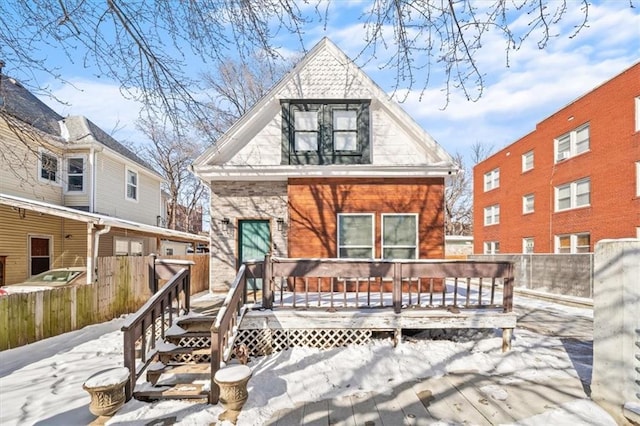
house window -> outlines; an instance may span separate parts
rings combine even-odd
[[[484,242],[483,247],[484,245],[484,254],[497,254],[500,252],[499,247],[500,249],[500,245],[498,241],[487,241],[489,242]]]
[[[555,139],[555,161],[556,163],[569,158],[580,154],[589,150],[590,146],[589,125],[587,124]]]
[[[385,259],[416,259],[418,254],[418,214],[382,214],[382,257]]]
[[[484,225],[492,225],[497,224],[499,223],[500,209],[499,205],[494,205],[492,206],[486,207],[484,210]]]
[[[116,237],[114,240],[114,256],[143,256],[143,244],[142,240],[136,239]]]
[[[52,238],[49,236],[29,236],[29,262],[30,268],[29,272],[31,276],[36,275],[51,269]]]
[[[636,97],[635,100],[635,130],[636,132],[640,131],[640,97]]]
[[[58,157],[51,153],[40,149],[39,156],[38,166],[39,170],[39,179],[46,182],[53,183],[59,183],[59,161]]]
[[[534,194],[530,194],[523,196],[523,214],[526,214],[534,212]]]
[[[338,257],[343,258],[374,258],[374,219],[373,214],[367,213],[360,213],[356,214],[338,214]]]
[[[134,201],[138,201],[138,173],[134,171],[127,168],[126,171],[126,199]]]
[[[174,255],[174,249],[172,248],[166,248],[165,251],[165,255]]]
[[[343,101],[323,101],[290,100],[282,102],[282,164],[370,164],[369,100],[349,100],[347,104]]]
[[[635,163],[636,173],[636,196],[639,197],[640,197],[640,161],[639,161]]]
[[[560,211],[582,207],[590,205],[590,180],[589,178],[572,182],[568,184],[562,185],[555,188],[555,197],[556,211]]]
[[[530,237],[526,238],[523,238],[522,243],[522,253],[527,254],[535,253],[534,252],[534,238]]]
[[[485,192],[499,187],[500,172],[499,167],[489,172],[484,175],[484,190]]]
[[[533,169],[534,167],[534,151],[530,151],[522,155],[522,172],[525,172]]]
[[[67,158],[67,192],[84,192],[84,158],[80,157]]]
[[[590,252],[590,233],[579,233],[577,234],[558,235],[555,239],[556,243],[556,253],[563,254],[586,253]]]

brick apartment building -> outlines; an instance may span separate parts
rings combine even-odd
[[[571,253],[592,252],[598,240],[613,238],[640,238],[640,62],[636,64],[539,123],[534,131],[478,164],[474,169],[474,253]]]

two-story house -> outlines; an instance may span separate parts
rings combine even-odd
[[[62,117],[10,77],[4,76],[0,80],[0,222],[0,284],[12,284],[54,267],[88,266],[88,279],[91,280],[96,256],[129,255],[145,255],[159,252],[163,241],[183,241],[194,245],[206,241],[203,237],[158,227],[158,218],[162,213],[161,186],[163,178],[144,161],[83,116]]]
[[[302,60],[195,162],[193,171],[211,187],[211,281],[213,289],[223,289],[231,283],[241,262],[251,259],[263,259],[265,253],[293,257],[440,259],[444,257],[444,197],[445,179],[457,171],[450,155],[334,44],[325,38],[310,50]]]
[[[534,131],[476,165],[474,170],[474,253],[577,253],[592,252],[598,240],[610,238],[640,238],[640,62],[579,98],[539,123]]]

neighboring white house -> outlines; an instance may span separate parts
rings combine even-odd
[[[201,236],[168,230],[157,226],[163,213],[161,190],[162,176],[137,155],[83,116],[61,117],[12,78],[4,76],[0,81],[0,213],[0,285],[20,282],[32,275],[54,267],[73,266],[89,266],[88,279],[92,278],[94,257],[117,255],[146,255],[159,252],[163,240],[197,244],[207,240]]]

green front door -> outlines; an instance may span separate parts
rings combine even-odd
[[[250,260],[264,260],[265,255],[270,252],[271,247],[270,224],[268,220],[241,220],[239,223],[239,254],[240,264]],[[262,279],[247,279],[247,285],[249,289],[262,289]]]

